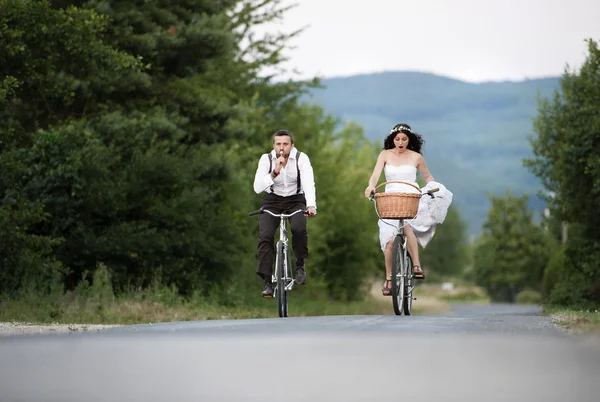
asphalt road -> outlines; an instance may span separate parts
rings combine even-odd
[[[600,343],[598,339],[566,335],[557,328],[534,307],[493,305],[489,306],[456,306],[452,313],[424,316],[337,316],[191,322],[133,326],[109,329],[99,333],[79,333],[68,335],[17,336],[0,339],[0,402],[25,401],[310,401],[544,401],[600,401]]]

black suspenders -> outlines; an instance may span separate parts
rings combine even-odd
[[[298,150],[296,158],[297,170],[297,193],[295,194],[300,194],[301,188],[301,177],[299,167],[299,159],[301,154]],[[268,173],[271,173],[272,169],[272,157],[270,152],[266,155],[268,155],[269,165],[269,169]],[[271,192],[273,192],[273,188],[271,185]]]

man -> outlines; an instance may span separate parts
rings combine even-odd
[[[292,235],[292,247],[296,257],[295,284],[304,284],[306,280],[306,273],[304,259],[308,258],[308,236],[306,227],[307,217],[316,215],[316,195],[313,170],[308,156],[295,148],[292,133],[286,130],[279,130],[273,136],[273,150],[268,154],[263,154],[259,161],[254,181],[254,190],[258,195],[263,191],[267,193],[263,198],[260,206],[275,213],[290,213],[300,209],[306,210],[306,214],[296,214],[289,219]],[[261,296],[268,298],[273,297],[274,291],[271,280],[274,260],[274,235],[279,226],[279,219],[265,213],[259,216],[258,265],[257,273],[264,281],[264,288]]]

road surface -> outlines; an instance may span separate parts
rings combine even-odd
[[[451,313],[423,316],[336,316],[190,322],[131,326],[108,329],[98,333],[77,333],[66,335],[13,336],[0,339],[0,401],[196,401],[345,401],[523,401],[600,402],[600,343],[597,339],[567,335],[552,324],[548,317],[541,316],[537,307],[504,305],[458,305]]]

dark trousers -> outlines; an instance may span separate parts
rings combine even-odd
[[[274,257],[275,255],[274,244],[275,233],[279,227],[280,220],[267,213],[262,213],[259,218],[258,263],[258,267],[257,274],[262,278],[270,280],[273,271]],[[288,219],[289,225],[292,235],[292,247],[299,265],[303,265],[303,259],[308,258],[308,246],[307,217],[302,213],[298,213]],[[303,194],[284,197],[269,193],[262,199],[262,207],[269,210],[274,213],[291,213],[299,209],[306,209],[306,201]]]

